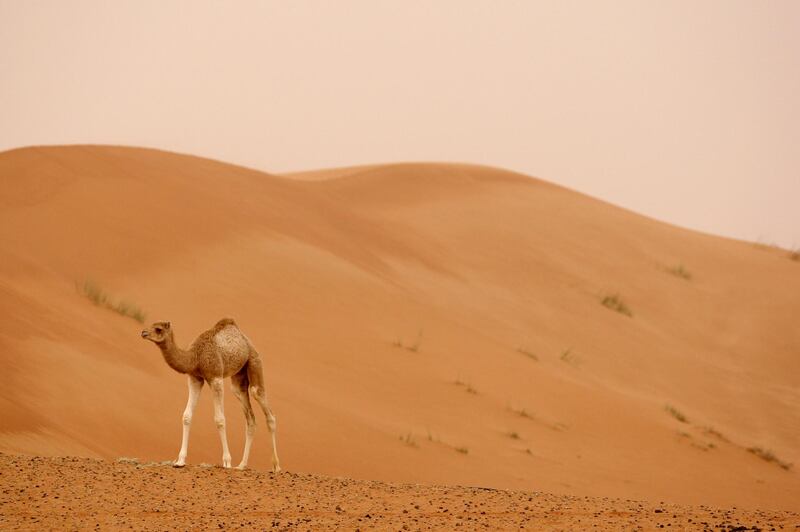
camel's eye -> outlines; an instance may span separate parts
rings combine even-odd
[[[161,334],[163,330],[161,327],[156,327],[155,330],[156,333]]]

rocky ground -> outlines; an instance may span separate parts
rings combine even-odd
[[[50,458],[2,454],[0,458],[0,529],[135,529],[139,530],[238,529],[319,530],[339,529],[450,530],[548,529],[565,530],[608,529],[791,530],[800,528],[800,513],[690,506],[605,498],[596,498],[454,486],[405,485],[284,472],[277,475],[255,470],[237,471],[202,465],[176,469],[166,464],[142,463],[128,459],[113,462],[71,457]]]

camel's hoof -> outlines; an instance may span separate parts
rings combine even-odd
[[[180,463],[176,461],[172,463],[172,467],[177,468],[181,468],[185,467],[185,463]]]
[[[279,465],[277,466],[273,466],[273,468],[272,472],[278,474],[276,473],[280,473],[282,470],[280,466]]]
[[[233,469],[240,470],[246,470],[247,468],[247,466],[245,465],[241,465],[241,464],[237,466]]]

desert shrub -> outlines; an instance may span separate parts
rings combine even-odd
[[[673,417],[679,421],[683,423],[688,423],[688,418],[681,412],[674,407],[670,405],[665,405],[665,410]]]
[[[115,303],[109,295],[100,287],[92,281],[87,279],[82,285],[76,285],[80,292],[96,305],[113,311],[123,316],[131,318],[140,323],[144,323],[146,316],[140,307],[132,303],[122,300]]]
[[[601,300],[601,304],[606,307],[617,312],[630,317],[634,316],[630,309],[624,302],[618,294],[613,294],[611,295],[607,295]]]
[[[789,470],[792,466],[792,464],[782,461],[769,450],[766,450],[759,447],[751,447],[746,450],[751,453],[768,462],[774,463],[780,467],[785,470]]]
[[[681,264],[667,269],[668,272],[677,277],[687,280],[692,280],[692,274]]]

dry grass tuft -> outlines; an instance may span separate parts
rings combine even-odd
[[[563,351],[560,356],[560,360],[568,364],[577,365],[578,361],[577,357],[574,353],[571,347]]]
[[[677,420],[683,423],[688,423],[688,418],[681,412],[671,405],[665,405],[665,410]]]
[[[132,303],[122,300],[115,303],[105,291],[92,281],[87,279],[82,285],[76,284],[76,288],[87,297],[90,301],[96,305],[113,311],[123,316],[131,318],[140,323],[144,323],[146,316],[142,309]]]
[[[517,352],[535,361],[539,360],[538,356],[534,353],[526,348],[522,347],[517,348]]]
[[[421,344],[422,337],[423,331],[420,329],[418,332],[417,338],[413,344],[405,345],[402,339],[399,338],[392,342],[392,346],[399,348],[403,348],[407,350],[415,353],[419,351]]]
[[[703,431],[707,435],[714,437],[720,441],[725,442],[729,442],[730,440],[717,430],[711,427],[704,427]]]
[[[610,294],[612,295],[607,295],[601,300],[601,304],[606,307],[614,311],[629,317],[633,316],[631,309],[627,306],[618,294]]]
[[[789,470],[792,466],[792,464],[785,462],[781,460],[776,456],[771,451],[763,449],[759,447],[751,447],[746,450],[749,452],[768,462],[774,463],[780,467],[785,470]]]
[[[412,432],[400,436],[400,440],[409,447],[418,448],[419,446]]]
[[[692,280],[692,274],[681,264],[667,269],[667,273],[668,272],[677,277],[687,280]]]
[[[533,414],[529,412],[524,408],[516,408],[512,406],[509,406],[508,409],[513,413],[523,418],[530,419],[535,419]]]
[[[458,378],[454,381],[455,386],[464,387],[466,392],[474,395],[478,395],[478,390],[471,385],[471,383],[464,381]]]

